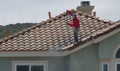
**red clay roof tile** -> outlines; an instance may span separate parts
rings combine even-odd
[[[65,12],[51,19],[46,20],[48,21],[43,21],[40,23],[38,23],[35,25],[26,29],[15,34],[5,38],[0,41],[0,51],[39,51],[56,50],[60,49],[64,50],[68,49],[72,49],[72,47],[72,46],[69,46],[70,45],[74,43],[73,31],[74,30],[65,23],[68,22],[72,22],[72,18],[68,17]],[[79,34],[79,41],[82,41],[79,43],[83,44],[87,42],[88,41],[93,39],[93,37],[96,38],[102,35],[109,33],[111,31],[112,31],[117,28],[120,28],[120,21],[114,22],[101,20],[98,18],[79,11],[78,10],[77,15],[78,17],[81,22],[81,24]],[[74,45],[73,47],[81,46],[79,45],[75,46]]]

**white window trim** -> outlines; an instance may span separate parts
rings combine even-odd
[[[117,64],[120,64],[120,62],[115,62],[115,71],[117,71]]]
[[[107,64],[108,68],[108,71],[110,71],[109,66],[110,66],[109,63],[105,62],[106,63],[102,63],[102,67],[101,65],[102,71],[103,71],[103,65],[105,64]]]
[[[48,61],[46,60],[35,60],[31,61],[12,61],[12,71],[16,71],[16,66],[19,65],[31,65],[29,66],[34,65],[43,65],[44,66],[44,70],[47,71],[48,71]]]

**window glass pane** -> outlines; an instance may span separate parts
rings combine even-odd
[[[107,64],[103,64],[103,71],[108,71],[108,65]]]
[[[116,54],[116,58],[120,58],[120,47]]]
[[[117,71],[120,71],[120,64],[117,64]]]
[[[44,71],[44,66],[40,65],[32,65],[31,67],[31,71]]]
[[[17,67],[17,71],[29,71],[29,65],[17,65],[16,69]]]

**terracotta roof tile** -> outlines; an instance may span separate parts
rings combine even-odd
[[[73,46],[68,46],[74,43],[73,31],[72,27],[70,27],[64,22],[72,22],[72,19],[66,15],[65,11],[64,13],[61,14],[51,19],[46,20],[48,21],[43,21],[40,23],[38,23],[35,25],[26,29],[15,34],[5,38],[0,41],[0,51],[39,51],[54,50],[58,50],[62,49],[65,50],[70,48]],[[81,23],[79,34],[79,41],[82,41],[79,43],[83,44],[88,41],[92,39],[93,37],[96,38],[106,33],[109,33],[109,31],[113,31],[116,28],[120,28],[120,21],[114,22],[101,20],[100,18],[94,17],[85,13],[78,11],[77,14],[78,18],[80,19]]]

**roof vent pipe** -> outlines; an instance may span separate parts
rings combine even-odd
[[[50,20],[52,17],[51,16],[51,12],[48,12],[48,16]]]
[[[95,18],[96,16],[96,12],[94,10],[93,15]]]

